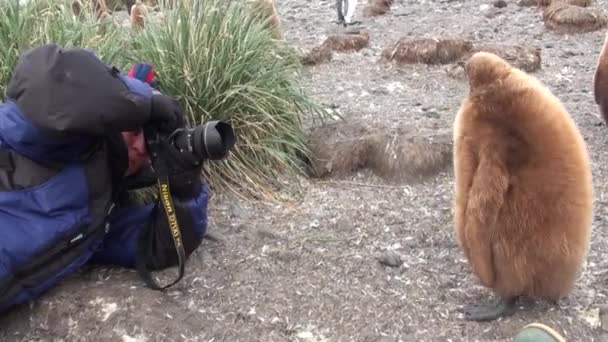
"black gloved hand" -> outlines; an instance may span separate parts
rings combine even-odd
[[[184,114],[178,102],[175,98],[166,95],[158,94],[154,94],[151,99],[151,104],[150,123],[159,129],[163,133],[169,134],[179,127],[184,127],[185,123]]]

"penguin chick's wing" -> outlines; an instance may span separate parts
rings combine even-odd
[[[464,236],[470,257],[470,265],[485,286],[491,287],[495,279],[491,241],[491,237],[500,209],[504,202],[504,197],[508,187],[508,172],[505,164],[496,146],[489,146],[482,149],[477,169],[474,176],[469,193],[466,213],[465,232]]]

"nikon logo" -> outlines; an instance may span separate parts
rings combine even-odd
[[[181,234],[178,223],[177,218],[175,214],[171,200],[169,188],[168,184],[162,183],[160,186],[160,191],[163,203],[173,238],[177,248],[181,247],[181,237],[180,239]]]

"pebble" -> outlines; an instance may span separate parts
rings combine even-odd
[[[396,268],[400,267],[403,263],[399,254],[395,253],[396,252],[388,251],[390,252],[385,252],[385,253],[378,257],[378,261],[383,265],[390,267],[394,267]]]
[[[497,0],[493,2],[494,7],[499,8],[503,8],[507,6],[507,5],[506,1],[502,0]]]

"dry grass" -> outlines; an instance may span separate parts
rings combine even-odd
[[[414,131],[402,131],[383,134],[372,137],[372,152],[370,156],[369,166],[375,174],[386,180],[393,181],[416,182],[433,176],[450,168],[452,164],[452,141],[450,132],[435,132],[423,135]]]
[[[354,32],[348,32],[337,34],[329,35],[321,45],[312,49],[307,53],[300,57],[301,64],[309,66],[328,62],[332,60],[333,51],[346,52],[358,51],[369,46],[369,40],[370,38],[368,32],[352,31]]]
[[[365,32],[353,31],[355,32],[349,32],[329,35],[322,44],[312,49],[300,57],[300,62],[304,65],[310,66],[328,62],[332,60],[333,51],[345,52],[358,51],[369,46],[369,33]]]
[[[539,70],[542,66],[541,48],[527,47],[518,45],[496,44],[481,44],[475,46],[471,51],[467,53],[459,60],[455,63],[446,67],[445,71],[449,77],[462,80],[466,80],[466,75],[464,71],[464,67],[465,63],[474,53],[482,51],[495,54],[506,60],[515,67],[527,72],[534,72]]]
[[[375,174],[388,181],[395,181],[414,182],[431,177],[449,168],[452,160],[452,141],[450,132],[434,132],[423,134],[413,128],[401,128],[397,130],[391,130],[381,127],[370,127],[360,123],[340,123],[321,127],[312,132],[309,138],[312,152],[311,167],[311,175],[318,178],[331,177],[344,177],[362,169],[370,169]]]
[[[308,66],[320,64],[328,62],[332,60],[332,50],[326,45],[323,44],[319,46],[312,49],[307,53],[300,58],[301,64]]]
[[[361,32],[359,31],[350,32],[329,35],[322,45],[324,45],[332,51],[339,51],[343,52],[348,51],[358,51],[368,46],[369,46],[369,39],[370,41],[369,33],[365,31]]]
[[[308,138],[311,150],[311,161],[310,159],[311,172],[314,177],[322,178],[330,175],[340,177],[348,175],[368,165],[368,160],[371,150],[369,138],[369,128],[357,123],[337,123],[319,127],[312,132]]]
[[[369,0],[367,6],[363,8],[363,13],[364,17],[370,17],[383,15],[390,11],[390,7],[394,2],[394,0]]]
[[[473,44],[469,41],[461,39],[448,39],[426,38],[416,39],[402,38],[397,43],[390,47],[384,49],[382,53],[382,59],[385,61],[394,61],[401,64],[413,64],[417,63],[430,64],[445,64],[454,62],[463,56],[473,48]]]
[[[593,5],[593,0],[523,0],[518,3],[521,6],[531,6],[546,7],[550,5],[559,3],[566,4],[583,7],[588,7]]]
[[[544,24],[547,29],[560,33],[568,34],[575,33],[582,33],[596,31],[605,28],[608,23],[608,17],[604,14],[602,10],[592,7],[583,7],[561,3],[555,3],[545,8],[543,15]]]
[[[517,45],[495,44],[482,44],[474,47],[472,51],[466,54],[462,59],[467,59],[475,53],[482,51],[495,54],[506,60],[515,67],[527,72],[535,72],[541,68],[542,61],[540,48],[528,47]]]

